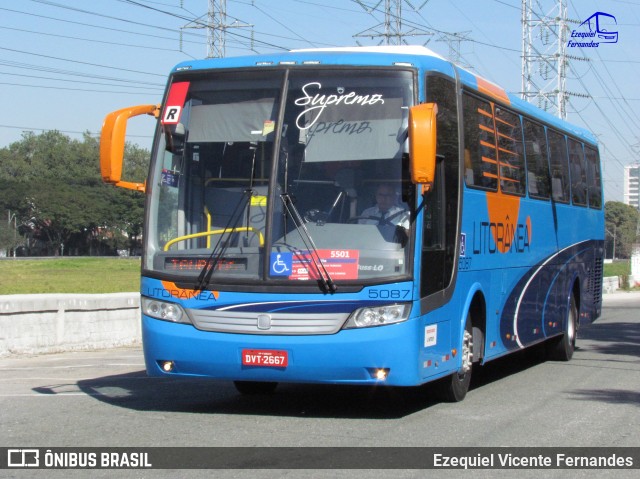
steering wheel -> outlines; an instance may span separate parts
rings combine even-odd
[[[396,226],[386,218],[382,218],[378,216],[356,216],[348,219],[347,222],[349,224],[353,224],[358,223],[362,220],[372,221],[376,221],[378,225],[389,225]]]
[[[400,210],[387,217],[371,216],[358,216],[352,217],[347,220],[347,223],[357,223],[361,220],[365,220],[376,221],[378,225],[400,226],[395,224],[392,220],[399,216],[403,214],[408,214],[407,210]]]
[[[330,215],[330,212],[327,212],[316,209],[312,209],[304,213],[303,218],[308,224],[309,222],[316,223],[325,223],[328,219]]]

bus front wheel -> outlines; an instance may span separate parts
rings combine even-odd
[[[467,314],[466,322],[461,351],[462,357],[462,364],[460,370],[451,375],[440,380],[439,387],[439,391],[441,399],[447,402],[458,402],[464,400],[470,385],[472,371],[473,353],[473,342],[472,325],[470,313]]]

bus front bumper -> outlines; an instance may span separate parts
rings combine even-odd
[[[419,351],[415,320],[385,326],[345,330],[329,335],[258,335],[223,333],[201,331],[188,324],[178,324],[155,319],[142,315],[143,346],[147,371],[150,376],[186,376],[207,377],[224,380],[355,384],[370,385],[383,383],[392,386],[412,386],[420,384],[418,363]],[[243,355],[248,352],[260,354],[274,352],[286,356],[286,366],[270,365],[243,365]]]

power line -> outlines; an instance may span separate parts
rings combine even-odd
[[[199,19],[202,17],[192,18],[181,15],[179,15],[147,5],[141,3],[133,0],[119,0],[119,1],[140,7],[148,9],[183,20],[187,22],[192,23],[196,26],[209,29],[210,30],[214,28],[214,23],[210,24]],[[263,46],[274,48],[281,50],[289,50],[289,48],[261,40],[256,39],[252,36],[248,37],[225,29],[225,34],[228,34],[238,38],[261,44]],[[234,18],[234,20],[240,21],[239,20]],[[225,26],[229,28],[229,25]]]
[[[0,65],[8,66],[8,67],[28,70],[45,72],[50,73],[84,78],[88,78],[118,82],[130,85],[133,84],[142,84],[146,86],[154,86],[163,87],[165,84],[157,83],[150,83],[146,81],[134,80],[125,79],[107,76],[60,69],[58,68],[48,67],[6,60],[0,60]]]
[[[508,47],[497,45],[493,43],[480,41],[473,38],[468,38],[467,40],[472,43],[497,49],[519,53],[520,50]],[[438,29],[429,24],[423,19],[428,29],[436,33],[443,35],[455,35],[455,32],[449,32]],[[402,22],[406,25],[416,28],[423,28],[423,25],[407,19],[402,19]],[[374,12],[383,13],[385,12],[379,8],[380,2],[374,7],[367,7],[370,9],[370,13]],[[350,0],[361,5],[362,0]],[[391,18],[395,18],[398,16],[390,13]]]
[[[109,27],[102,25],[97,25],[84,22],[74,21],[66,19],[55,18],[55,17],[43,15],[0,7],[1,10],[33,17],[60,22],[100,29],[133,35],[142,36],[146,38],[154,38],[166,40],[175,41],[175,38],[150,34],[151,33],[145,33]],[[140,24],[149,28],[156,28],[165,31],[169,30],[167,28],[159,27],[154,25]],[[203,37],[203,35],[192,33],[188,34],[195,37]],[[179,30],[171,30],[178,34]],[[192,43],[198,43],[200,42],[193,41]],[[127,20],[121,19],[123,21]]]
[[[268,17],[278,24],[297,37],[297,39],[307,43],[314,47],[318,47],[316,43],[312,42],[300,35],[287,25],[271,15],[256,5],[254,3],[253,7],[264,15]]]
[[[428,32],[420,28],[413,28],[410,30],[404,30],[402,11],[402,4],[408,1],[406,0],[384,0],[384,22],[357,34],[353,37],[359,37],[382,38],[381,42],[387,45],[401,45],[406,43],[404,37],[427,36],[433,35],[433,32]],[[362,0],[354,0],[368,13],[377,10],[382,2],[381,0],[373,7],[368,6]],[[428,2],[424,2],[420,8],[421,8]],[[390,4],[393,1],[394,5]]]
[[[139,45],[99,40],[88,38],[76,37],[64,35],[41,32],[36,31],[3,26],[0,26],[0,29],[15,31],[38,35],[48,36],[73,40],[77,40],[89,42],[98,43],[109,45],[130,47],[135,48],[141,48],[162,51],[171,51],[175,52],[180,50],[149,46],[145,45]],[[191,42],[195,44],[199,42]]]
[[[60,4],[47,0],[29,0],[32,2],[43,4],[62,9],[69,10],[93,16],[96,16],[129,24],[166,31],[166,28],[158,25],[156,25],[134,21],[129,19],[112,16],[78,8]],[[180,18],[190,20],[186,17],[171,15]],[[128,2],[132,4],[137,2]],[[151,6],[147,8],[153,9]]]
[[[125,85],[119,84],[106,83],[85,81],[81,80],[73,80],[69,79],[48,77],[35,75],[31,75],[12,73],[0,72],[0,75],[5,75],[13,77],[18,77],[39,79],[64,82],[73,83],[78,83],[92,85],[108,86],[121,87]],[[144,90],[151,90],[147,83],[146,86],[140,86],[126,85],[129,88],[133,89]],[[152,89],[156,92],[162,92],[162,88]],[[157,85],[161,87],[164,85]]]
[[[31,85],[19,83],[1,82],[0,81],[0,85],[5,85],[10,86],[30,88],[37,88],[58,90],[65,91],[83,92],[98,93],[121,94],[131,94],[140,95],[142,92],[132,92],[122,91],[104,90],[75,88],[57,86],[43,85]]]
[[[166,77],[166,75],[143,71],[116,67],[77,60],[70,59],[41,54],[14,49],[4,47],[0,47],[0,50],[10,51],[11,52],[34,56],[79,64],[102,68],[115,70],[141,74],[160,77]]]

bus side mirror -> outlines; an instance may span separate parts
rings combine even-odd
[[[129,118],[145,114],[152,115],[158,117],[160,109],[159,105],[140,105],[122,109],[109,113],[105,118],[102,128],[100,140],[100,160],[101,174],[103,182],[112,184],[116,186],[145,192],[145,184],[132,182],[121,181],[126,131],[126,128]]]
[[[431,189],[435,180],[436,158],[436,117],[438,109],[436,103],[427,103],[411,107],[409,111],[409,130],[408,134],[409,140],[410,164],[412,182],[415,184],[423,184],[423,191],[426,192]]]

